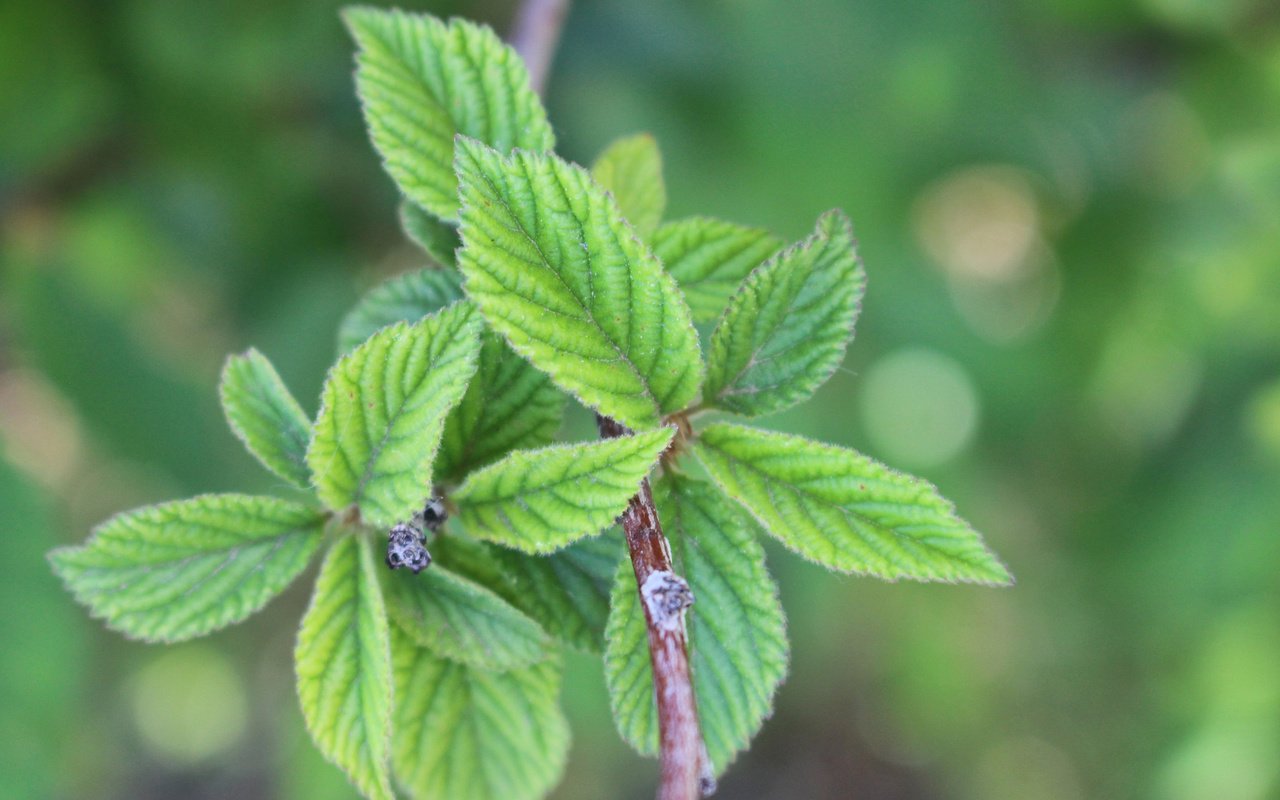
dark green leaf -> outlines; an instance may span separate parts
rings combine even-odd
[[[421,248],[439,265],[447,267],[456,266],[455,249],[461,245],[456,227],[439,219],[411,201],[406,200],[401,203],[399,209],[399,217],[402,228],[408,237]]]
[[[463,297],[460,276],[452,270],[428,268],[402,274],[387,280],[367,292],[344,318],[340,326],[338,338],[340,353],[348,353],[381,329],[397,322],[415,323],[424,317],[437,312]]]
[[[473,471],[488,465],[515,449],[541,447],[552,442],[562,419],[567,397],[553,385],[548,377],[512,351],[501,338],[487,331],[483,337],[477,370],[462,400],[447,419],[436,468],[438,482],[457,482]]]
[[[438,562],[488,587],[534,619],[552,636],[581,651],[599,653],[602,647],[604,627],[609,608],[609,595],[615,569],[625,550],[620,537],[607,532],[600,536],[584,539],[550,555],[533,556],[456,536],[442,538],[432,550]]]
[[[421,574],[399,572],[388,576],[390,612],[400,627],[420,644],[447,658],[484,669],[503,671],[539,661],[546,656],[547,636],[535,622],[492,591],[436,564]]]

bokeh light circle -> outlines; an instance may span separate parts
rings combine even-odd
[[[204,645],[194,645],[166,651],[152,660],[139,671],[133,681],[131,701],[134,722],[144,746],[159,759],[181,768],[208,760],[229,750],[245,733],[248,716],[247,701],[243,685],[226,657],[215,649]]]
[[[860,407],[862,419],[871,442],[882,456],[893,463],[918,467],[936,465],[953,458],[969,444],[976,431],[979,418],[979,401],[973,382],[961,365],[949,357],[930,349],[912,348],[892,353],[873,363],[863,381]]]

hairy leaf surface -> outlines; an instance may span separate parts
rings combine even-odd
[[[357,89],[373,141],[388,172],[408,199],[444,220],[454,219],[458,210],[457,185],[453,168],[454,136],[461,132],[505,152],[515,147],[538,151],[551,150],[555,140],[540,100],[531,88],[527,71],[519,56],[487,27],[456,19],[446,23],[430,16],[356,6],[343,12],[347,24],[358,45]]]
[[[659,744],[659,728],[646,624],[632,565],[628,562],[618,563],[611,593],[610,608],[605,630],[604,671],[613,717],[621,736],[642,756],[657,756]]]
[[[569,727],[557,701],[562,671],[558,660],[553,658],[528,667],[500,673],[485,671],[441,658],[396,627],[393,636],[396,701],[393,764],[398,781],[418,800],[532,800],[543,797],[561,779],[569,748]]]
[[[558,429],[567,399],[548,377],[512,351],[500,337],[488,331],[483,335],[477,370],[460,402],[447,417],[435,471],[436,481],[457,482],[469,472],[487,465],[514,449],[537,447],[550,443]],[[395,277],[372,289],[346,317],[340,333],[340,347],[345,351],[356,346],[378,330],[399,321],[414,322],[461,298],[460,275],[453,271],[427,269]]]
[[[534,557],[512,550],[455,536],[440,540],[432,549],[438,562],[489,588],[538,622],[549,635],[580,651],[600,653],[603,641],[603,632],[609,608],[609,596],[616,565],[623,556],[624,546],[620,538],[606,533],[600,536],[583,539],[555,553]]]
[[[488,465],[515,449],[540,447],[552,442],[560,424],[568,397],[551,383],[549,378],[511,350],[499,336],[487,331],[483,337],[477,370],[462,400],[447,419],[436,469],[439,481],[457,482],[472,471]]]
[[[839,366],[853,331],[865,285],[865,274],[858,258],[851,224],[842,212],[832,211],[819,218],[814,235],[766,261],[749,275],[729,305],[711,337],[704,402],[726,410],[753,416],[779,411],[808,398]]]
[[[453,497],[459,509],[459,520],[470,535],[530,553],[543,553],[559,549],[579,539],[599,533],[622,512],[673,436],[673,428],[661,428],[628,436],[582,444],[557,445],[530,451],[517,451],[496,464],[472,474]]]
[[[908,578],[917,580],[1009,584],[1013,579],[975,531],[956,515],[954,508],[930,483],[895,471],[855,451],[811,441],[804,438],[729,424],[712,424],[702,432],[693,451],[717,483],[731,497],[743,504],[771,534],[804,556],[831,569],[870,575],[890,580]]]
[[[667,201],[666,189],[662,172],[662,159],[656,139],[651,134],[644,133],[616,139],[599,156],[591,168],[592,176],[600,186],[612,194],[624,216],[641,236],[646,239],[660,225]]]
[[[783,613],[776,586],[765,567],[764,554],[748,522],[716,489],[703,482],[665,476],[654,486],[658,512],[671,543],[675,567],[689,583],[696,599],[687,619],[694,685],[702,734],[717,774],[723,772],[739,751],[745,749],[772,709],[774,693],[786,674],[788,649]],[[658,724],[644,619],[631,570],[620,568],[606,655],[606,678],[620,732],[643,753],[656,752]]]
[[[327,378],[308,458],[319,498],[335,511],[356,504],[365,522],[378,527],[388,527],[411,516],[422,505],[431,490],[432,464],[448,412],[459,402],[475,369],[479,349],[480,321],[469,303],[459,302],[410,326],[401,322],[381,330],[336,364]]]
[[[400,571],[387,577],[389,592],[388,605],[392,616],[403,630],[420,644],[449,659],[484,669],[503,671],[533,663],[545,657],[548,638],[538,624],[492,591],[437,564],[417,575]]]
[[[653,251],[680,285],[691,308],[694,320],[699,323],[713,322],[721,316],[731,297],[749,273],[782,247],[782,241],[766,231],[706,217],[695,217],[664,223],[652,236]]]
[[[311,423],[304,411],[286,387],[271,363],[257,349],[251,349],[243,354],[230,356],[224,367],[220,383],[220,396],[223,409],[232,430],[254,456],[273,473],[301,488],[306,488],[310,482],[310,473],[305,460],[306,451],[311,435]]]
[[[197,637],[242,620],[258,610],[290,584],[305,567],[321,540],[323,518],[314,510],[273,498],[231,494],[202,496],[138,509],[118,515],[99,526],[84,545],[57,549],[49,556],[54,569],[79,601],[114,630],[147,641],[176,641]]]
[[[311,603],[303,618],[295,651],[295,667],[300,701],[306,726],[321,753],[345,772],[350,780],[365,796],[377,800],[392,797],[388,769],[391,728],[392,683],[390,641],[387,617],[369,544],[363,536],[343,536],[329,551],[318,577]]]
[[[699,348],[689,311],[674,281],[624,221],[616,203],[580,168],[552,156],[517,151],[508,158],[474,140],[460,139],[456,161],[462,196],[461,229],[464,246],[459,252],[459,267],[466,278],[465,289],[494,329],[506,337],[514,349],[589,406],[635,429],[657,426],[662,415],[685,408],[696,397],[703,372]]]
[[[426,268],[395,276],[370,289],[345,316],[340,326],[338,336],[339,352],[349,353],[379,330],[397,322],[415,322],[463,298],[460,275],[452,270]]]
[[[436,264],[446,267],[456,266],[456,250],[460,243],[456,227],[438,218],[411,201],[405,200],[399,206],[398,216],[403,230],[410,240],[419,246]]]

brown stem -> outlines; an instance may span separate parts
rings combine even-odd
[[[569,0],[525,0],[520,5],[510,39],[512,44],[524,61],[529,72],[534,90],[542,94],[569,4]]]
[[[688,657],[685,612],[694,599],[686,582],[674,572],[669,544],[662,531],[649,481],[645,479],[621,518],[646,619],[659,724],[661,780],[657,800],[693,800],[714,791],[715,785],[701,737]],[[598,427],[602,438],[613,438],[631,433],[624,426],[604,416],[597,416]]]

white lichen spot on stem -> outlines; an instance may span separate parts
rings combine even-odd
[[[687,582],[682,578],[671,571],[657,570],[649,575],[640,589],[642,598],[653,624],[659,629],[672,632],[682,632],[684,628],[684,612],[694,603],[694,596]]]

